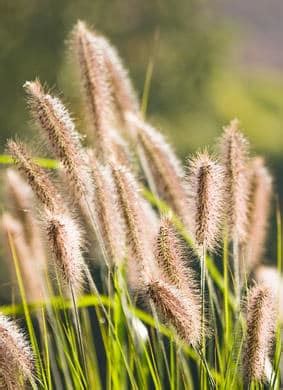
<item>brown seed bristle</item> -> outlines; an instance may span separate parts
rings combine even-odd
[[[188,301],[187,296],[182,293],[182,291],[168,284],[161,279],[157,280],[151,280],[145,287],[146,294],[153,303],[157,312],[162,318],[163,321],[173,326],[181,339],[195,346],[199,344],[201,333],[201,322],[199,319],[199,307],[192,306],[192,302]],[[197,312],[198,316],[194,316]]]
[[[185,252],[184,244],[180,237],[179,237],[175,227],[170,217],[165,216],[161,219],[159,231],[155,241],[154,253],[158,264],[163,273],[165,279],[178,288],[191,293],[188,295],[195,295],[197,301],[198,291],[194,294],[196,287],[195,279],[193,271],[188,265]]]
[[[140,273],[142,273],[145,279],[149,273],[149,270],[153,263],[153,259],[148,231],[146,225],[147,217],[143,208],[143,201],[141,200],[135,180],[129,171],[124,167],[116,167],[112,166],[112,173],[117,195],[117,201],[124,220],[126,237],[128,242],[128,246],[130,250],[130,256],[133,257]]]
[[[2,216],[0,225],[4,234],[7,245],[7,252],[10,256],[10,246],[9,239],[11,238],[15,248],[23,282],[25,288],[25,292],[28,302],[35,302],[44,299],[45,295],[44,270],[43,265],[35,255],[33,248],[26,240],[22,223],[13,217],[8,213],[4,213]],[[15,271],[13,262],[13,258],[9,257],[9,266],[13,279],[15,276]]]
[[[100,232],[104,242],[108,263],[113,265],[114,264],[118,265],[125,259],[125,237],[121,215],[117,205],[117,200],[115,195],[113,179],[112,181],[110,168],[99,164],[93,156],[91,158],[91,162],[93,170],[94,186],[95,189],[94,204],[96,214]]]
[[[250,172],[250,199],[249,203],[250,207],[249,211],[248,228],[248,238],[246,248],[247,269],[251,270],[256,264],[260,262],[264,253],[267,232],[268,220],[270,212],[270,205],[272,193],[272,177],[265,166],[263,158],[257,157],[251,161]]]
[[[125,67],[115,47],[113,47],[107,39],[103,36],[99,36],[99,39],[103,48],[106,63],[111,80],[113,88],[113,92],[115,99],[117,105],[119,109],[122,116],[128,111],[130,112],[137,113],[139,112],[139,100],[128,74],[128,72]]]
[[[0,380],[1,388],[11,390],[20,389],[24,389],[27,381],[33,377],[34,361],[31,349],[29,343],[28,343],[24,334],[17,326],[14,322],[0,313]]]
[[[6,172],[6,178],[9,196],[13,208],[13,212],[16,217],[21,223],[23,227],[24,237],[31,250],[33,256],[36,260],[37,264],[44,268],[46,263],[46,260],[39,227],[34,214],[34,195],[31,188],[19,174],[18,172],[10,168]]]
[[[224,189],[223,185],[224,181],[224,176],[223,169],[219,163],[210,157],[206,151],[189,160],[187,181],[189,189],[189,197],[192,219],[193,230],[192,230],[195,241],[198,247],[206,247],[204,248],[211,251],[215,250],[219,241],[221,229]]]
[[[100,41],[87,27],[83,22],[79,21],[73,31],[72,48],[77,58],[87,106],[88,110],[89,122],[92,127],[93,134],[96,134],[96,147],[97,155],[103,159],[108,158],[109,134],[109,130],[114,122],[111,92],[108,78],[107,69],[103,48]]]
[[[28,102],[34,119],[38,122],[50,144],[55,156],[61,160],[68,178],[68,182],[71,187],[75,199],[79,199],[83,196],[90,201],[92,196],[91,191],[91,178],[87,164],[86,156],[81,144],[79,133],[76,131],[74,123],[71,118],[69,113],[58,98],[44,92],[42,85],[37,80],[33,82],[26,82],[24,87],[28,95]]]
[[[265,381],[265,364],[270,354],[275,332],[276,323],[274,303],[274,297],[271,290],[269,287],[256,285],[248,292],[246,308],[247,315],[247,330],[244,348],[244,353],[243,360],[245,380],[249,382],[252,380],[261,381]]]
[[[14,159],[20,172],[24,175],[27,181],[33,190],[35,194],[45,208],[51,211],[55,211],[60,201],[58,194],[53,185],[46,172],[38,165],[34,162],[28,152],[26,147],[23,143],[10,140],[7,147],[8,151]]]
[[[239,122],[235,118],[224,130],[224,132],[220,140],[220,156],[225,170],[226,196],[227,223],[228,225],[231,239],[236,240],[240,243],[245,241],[247,237],[248,211],[248,197],[249,193],[248,178],[248,157],[249,145],[247,140],[239,130]]]
[[[277,268],[273,266],[263,265],[259,265],[254,272],[255,278],[258,284],[262,286],[266,286],[271,289],[275,298],[275,302],[278,308],[278,311],[280,323],[283,323],[283,278]]]
[[[60,272],[61,280],[63,283],[63,287],[67,289],[70,285],[77,294],[82,290],[84,279],[84,260],[82,254],[82,243],[81,232],[73,218],[65,213],[51,213],[46,215],[45,225],[47,236],[55,261],[57,268]]]
[[[171,147],[165,140],[162,134],[148,124],[141,120],[138,116],[131,113],[127,113],[126,117],[129,123],[133,125],[137,131],[139,143],[143,151],[145,157],[158,194],[163,199],[164,199],[177,215],[182,218],[184,223],[188,226],[190,219],[188,214],[187,199],[187,193],[183,182],[184,174],[181,164]]]

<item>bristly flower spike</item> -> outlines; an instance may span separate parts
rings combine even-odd
[[[248,231],[248,238],[246,246],[246,261],[248,270],[252,269],[262,260],[262,256],[264,253],[264,245],[266,241],[267,230],[269,214],[270,214],[270,207],[272,192],[272,177],[265,165],[264,161],[261,157],[257,157],[251,160],[250,171],[250,195],[249,208]]]
[[[193,225],[192,229],[193,237],[198,248],[200,249],[204,248],[213,252],[216,248],[220,238],[221,226],[223,216],[222,212],[224,200],[224,174],[222,166],[205,151],[188,161],[188,172],[187,179],[189,195],[189,203],[191,211]]]
[[[74,123],[71,118],[69,113],[58,98],[44,92],[42,85],[37,80],[33,82],[26,82],[24,87],[28,95],[28,101],[32,115],[39,124],[50,144],[55,156],[61,160],[68,178],[68,182],[73,192],[74,197],[79,203],[82,197],[90,203],[92,202],[91,183],[91,177],[87,163],[86,154],[82,147],[79,133],[76,131]]]
[[[265,365],[267,360],[270,356],[271,349],[274,338],[276,323],[274,303],[274,297],[271,289],[265,286],[256,285],[248,292],[246,310],[247,314],[247,330],[244,348],[244,354],[243,358],[245,381],[248,382],[255,380],[261,382],[265,380]]]
[[[127,112],[138,113],[139,111],[139,100],[128,74],[128,72],[125,67],[115,47],[114,48],[106,38],[102,36],[98,36],[104,51],[105,61],[107,66],[113,89],[113,94],[117,105],[119,109],[122,116]]]
[[[65,213],[47,213],[45,223],[45,228],[47,233],[47,237],[57,268],[60,272],[60,281],[63,281],[63,287],[67,292],[70,287],[76,295],[81,292],[82,288],[83,288],[85,263],[82,254],[83,245],[81,232],[74,219]]]
[[[54,211],[58,208],[58,204],[60,204],[60,200],[57,192],[54,186],[46,172],[37,164],[33,161],[26,147],[23,143],[10,140],[7,146],[8,152],[12,155],[19,170],[25,177],[27,181],[33,190],[35,194],[44,207],[50,211]]]
[[[99,39],[87,27],[84,22],[79,21],[73,30],[72,49],[77,59],[87,107],[90,126],[92,126],[92,131],[96,136],[96,148],[97,156],[107,160],[108,154],[108,146],[110,137],[109,130],[113,125],[114,116],[113,113],[113,105],[110,84],[108,78],[108,73],[104,53],[104,49]]]
[[[188,214],[187,199],[187,195],[184,183],[184,173],[180,162],[169,144],[165,140],[162,134],[139,118],[138,116],[132,113],[127,113],[126,116],[127,121],[136,129],[139,145],[146,160],[146,167],[143,166],[146,174],[149,169],[150,173],[149,182],[150,185],[153,178],[153,184],[159,196],[167,202],[172,209],[183,221],[187,225],[189,225],[190,218]]]
[[[196,346],[200,343],[201,335],[201,328],[199,318],[194,316],[195,313],[190,304],[185,294],[180,290],[164,281],[164,279],[151,279],[145,287],[145,292],[149,299],[153,304],[157,312],[161,317],[162,321],[166,322],[174,327],[179,337],[186,342]]]
[[[240,243],[245,241],[247,237],[248,213],[248,199],[249,195],[248,174],[248,159],[249,145],[247,140],[239,130],[239,123],[237,119],[233,119],[228,126],[224,128],[224,132],[221,138],[219,147],[220,151],[220,158],[225,170],[226,196],[226,202],[227,222],[229,230],[230,239],[236,240]]]
[[[29,344],[26,339],[25,335],[23,333],[12,320],[1,314],[0,315],[0,380],[1,388],[11,390],[24,388],[24,384],[27,384],[27,380],[32,380],[34,368],[34,358]]]

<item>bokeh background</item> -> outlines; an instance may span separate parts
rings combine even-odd
[[[70,30],[78,19],[82,19],[109,37],[119,50],[127,65],[137,90],[142,97],[146,75],[153,69],[149,95],[148,116],[153,123],[161,127],[175,146],[182,158],[205,145],[213,144],[222,127],[234,117],[238,117],[253,146],[253,153],[263,153],[276,178],[276,191],[283,194],[283,181],[281,170],[283,163],[283,42],[283,2],[279,0],[95,0],[0,0],[0,152],[4,151],[6,138],[16,134],[33,140],[38,139],[34,129],[30,126],[22,86],[24,81],[38,77],[61,94],[77,118],[80,112],[78,89],[71,75],[66,46]],[[79,126],[83,127],[79,119]]]

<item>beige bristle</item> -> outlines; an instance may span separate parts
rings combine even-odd
[[[15,170],[9,167],[6,172],[6,178],[9,196],[9,200],[12,204],[14,216],[22,223],[25,239],[31,250],[33,256],[36,260],[36,263],[41,265],[42,268],[45,268],[46,260],[39,227],[35,216],[34,209],[35,206],[34,195],[31,188]]]
[[[94,205],[101,236],[104,241],[104,245],[108,263],[113,265],[114,264],[119,265],[125,258],[125,237],[121,214],[118,208],[110,168],[100,165],[92,155],[91,160],[93,171],[94,184],[95,190]]]
[[[52,252],[54,256],[55,263],[60,275],[63,287],[67,290],[70,286],[77,295],[82,290],[84,281],[84,260],[82,254],[83,243],[82,242],[81,231],[72,217],[65,213],[47,213],[45,223],[45,227],[48,241]]]
[[[44,269],[42,264],[38,260],[33,252],[33,249],[26,240],[22,223],[7,213],[3,213],[1,220],[1,226],[7,242],[7,251],[10,255],[10,244],[9,240],[11,239],[15,249],[25,289],[25,292],[28,302],[35,302],[41,300],[45,297],[45,292]],[[9,266],[12,276],[15,277],[14,266],[12,256],[9,256]]]
[[[265,381],[265,364],[270,355],[275,332],[276,323],[274,297],[271,289],[265,286],[256,285],[248,292],[246,310],[247,320],[247,326],[243,357],[244,373],[246,382],[250,382],[252,380],[261,381]]]
[[[261,261],[263,256],[265,247],[269,215],[270,213],[270,205],[272,193],[272,178],[266,167],[262,158],[256,157],[251,161],[250,172],[250,199],[249,203],[250,207],[249,211],[248,228],[248,236],[246,248],[246,260],[248,270],[253,269],[254,266]]]
[[[87,162],[86,155],[82,147],[79,133],[76,131],[74,123],[71,118],[69,113],[58,98],[44,92],[42,85],[38,80],[32,82],[26,82],[24,87],[28,95],[28,100],[31,112],[34,118],[39,124],[49,142],[56,157],[61,160],[68,178],[68,182],[73,192],[73,196],[79,201],[84,196],[90,203],[92,199],[91,187],[91,178]]]
[[[217,161],[211,158],[207,152],[197,154],[197,156],[189,161],[187,181],[189,190],[189,201],[192,218],[192,231],[197,247],[211,251],[215,250],[221,236],[221,225],[223,217],[222,211],[224,200],[224,176],[223,169]]]
[[[161,317],[163,321],[173,326],[181,339],[195,346],[199,344],[201,333],[201,322],[196,314],[195,308],[191,306],[191,302],[188,301],[187,296],[182,293],[182,291],[170,285],[161,279],[156,280],[152,280],[146,285],[145,290],[148,297],[153,303],[156,311]],[[197,308],[197,313],[199,313],[199,308]]]
[[[111,91],[108,78],[106,63],[102,46],[99,39],[91,32],[83,22],[79,21],[73,30],[72,49],[78,61],[80,73],[84,91],[86,104],[88,109],[89,122],[93,132],[96,136],[96,151],[98,156],[103,159],[107,158],[108,154],[109,138],[109,129],[113,124],[113,113]]]
[[[154,249],[155,257],[159,266],[163,273],[165,279],[178,288],[188,292],[192,295],[195,291],[196,286],[194,274],[188,263],[183,242],[179,236],[173,223],[170,217],[163,216],[160,223],[159,231],[156,237]],[[199,295],[199,292],[196,292],[195,296]]]
[[[33,377],[34,365],[34,361],[32,352],[29,343],[28,343],[24,334],[17,326],[14,321],[1,314],[0,315],[0,380],[1,388],[11,390],[26,388],[27,381]]]
[[[57,210],[60,200],[58,194],[53,185],[46,172],[37,164],[33,160],[28,152],[26,147],[23,143],[10,140],[7,147],[9,152],[14,159],[20,172],[24,175],[27,181],[33,190],[35,194],[45,208],[51,211]]]
[[[125,68],[123,63],[115,47],[113,47],[110,43],[105,37],[99,36],[99,39],[104,50],[104,54],[106,63],[113,87],[113,92],[115,99],[117,105],[120,111],[122,116],[128,111],[130,112],[137,113],[139,112],[139,100],[128,74],[128,72]]]
[[[227,223],[229,228],[230,238],[240,243],[245,241],[247,238],[248,212],[248,197],[249,193],[248,178],[248,155],[249,145],[247,140],[239,130],[239,122],[235,118],[224,130],[224,132],[220,140],[220,156],[225,170],[226,198]]]
[[[116,167],[112,166],[112,173],[117,195],[117,201],[124,221],[126,237],[128,242],[128,246],[130,250],[129,254],[133,259],[141,277],[146,278],[149,274],[149,270],[153,262],[153,258],[151,244],[146,223],[147,217],[143,208],[143,202],[140,197],[136,183],[134,178],[128,170],[124,167]]]
[[[132,113],[127,113],[126,116],[128,122],[136,128],[139,143],[144,155],[158,194],[163,199],[164,199],[177,215],[182,218],[184,223],[188,226],[190,219],[188,213],[187,200],[187,195],[183,181],[184,177],[184,173],[180,162],[170,146],[165,140],[162,134],[148,124],[143,121],[136,115]]]

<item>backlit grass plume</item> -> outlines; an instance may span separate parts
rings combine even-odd
[[[28,95],[28,101],[30,109],[34,118],[39,124],[43,131],[46,138],[47,138],[56,157],[61,160],[68,178],[68,183],[73,191],[74,197],[78,202],[83,196],[88,202],[92,202],[91,185],[91,178],[87,164],[86,155],[82,147],[79,133],[76,131],[74,123],[69,113],[58,98],[50,95],[49,93],[45,93],[42,86],[38,80],[31,82],[26,82],[24,87]]]
[[[259,262],[260,262],[264,253],[266,240],[269,214],[270,214],[270,207],[272,192],[272,178],[261,157],[256,157],[251,161],[250,176],[250,205],[248,229],[248,242],[246,246],[247,268],[251,269]]]
[[[80,77],[82,82],[88,117],[88,121],[96,140],[95,150],[101,158],[106,158],[108,154],[109,134],[109,129],[113,124],[113,112],[111,91],[108,76],[107,66],[104,53],[104,47],[96,35],[91,32],[83,22],[79,21],[73,31],[71,48],[77,59],[79,67]]]
[[[274,336],[276,323],[274,297],[271,289],[265,286],[256,285],[248,292],[246,308],[247,324],[246,337],[244,348],[243,364],[244,366],[244,374],[246,382],[249,382],[253,380],[261,382],[265,380],[265,364],[270,356],[272,344],[274,340]]]
[[[33,302],[41,300],[45,297],[45,283],[44,278],[45,264],[40,263],[40,258],[36,257],[36,253],[34,253],[33,248],[26,239],[23,226],[21,222],[8,213],[7,212],[2,215],[0,225],[8,243],[10,239],[12,240],[17,256],[27,299],[29,302]],[[11,254],[10,248],[7,248],[8,261],[12,279],[15,279],[15,271],[13,261],[13,257]]]
[[[82,290],[84,281],[84,261],[82,255],[82,239],[80,230],[72,217],[65,213],[47,213],[45,223],[45,229],[52,254],[53,254],[56,266],[60,274],[60,283],[63,282],[63,288],[68,291],[70,287],[75,293],[79,293]]]
[[[225,129],[221,138],[219,147],[220,151],[220,158],[224,168],[226,189],[225,190],[225,203],[227,215],[227,222],[229,229],[230,238],[239,242],[244,242],[247,238],[248,214],[248,197],[249,193],[248,176],[248,159],[249,145],[247,140],[239,130],[239,122],[235,118]]]
[[[40,231],[38,222],[36,219],[36,213],[34,212],[35,202],[34,195],[32,189],[16,170],[10,168],[6,172],[6,180],[8,201],[10,202],[13,214],[22,225],[25,241],[29,246],[34,258],[39,267],[44,268],[46,264],[46,259],[42,242],[41,232]]]
[[[172,286],[161,279],[155,280],[153,279],[146,285],[145,290],[148,297],[152,302],[157,312],[165,322],[173,326],[181,339],[195,346],[199,344],[201,335],[199,318],[194,316],[195,313],[190,304],[185,294],[180,290]]]
[[[17,326],[14,321],[1,314],[0,315],[0,385],[2,389],[14,390],[17,389],[22,389],[26,388],[27,380],[32,379],[34,366],[33,358],[33,354],[24,334]]]
[[[215,160],[208,155],[207,151],[199,154],[188,162],[188,172],[187,179],[189,194],[189,201],[192,218],[192,229],[193,237],[198,248],[207,250],[214,251],[221,237],[221,225],[223,218],[222,211],[224,204],[224,174],[222,166]]]
[[[150,229],[146,226],[147,216],[143,207],[143,201],[140,196],[136,181],[130,172],[124,167],[116,167],[112,166],[112,173],[117,195],[117,201],[124,221],[126,237],[129,250],[128,256],[133,259],[134,265],[138,271],[140,276],[147,278],[149,274],[149,270],[152,266],[153,256],[149,233]]]
[[[128,74],[128,72],[125,67],[115,47],[112,46],[108,40],[104,37],[100,36],[99,38],[102,45],[106,63],[112,85],[112,89],[116,104],[119,110],[122,117],[127,112],[139,113],[139,100]]]
[[[161,219],[159,231],[156,238],[154,251],[156,259],[165,279],[176,287],[189,293],[189,295],[194,295],[195,300],[199,302],[199,291],[196,291],[196,285],[193,271],[189,266],[189,261],[186,255],[186,249],[183,242],[178,234],[174,225],[170,217],[165,216]]]
[[[139,118],[138,116],[131,113],[128,113],[126,117],[129,123],[136,128],[139,143],[146,161],[145,173],[150,172],[149,184],[151,184],[151,177],[152,179],[152,190],[156,190],[159,196],[164,199],[177,215],[182,218],[184,223],[189,224],[189,220],[188,209],[186,200],[187,196],[183,182],[184,178],[184,173],[180,162],[170,146],[165,140],[162,134]]]
[[[8,152],[12,155],[19,170],[24,176],[42,205],[48,210],[53,211],[57,209],[61,201],[55,188],[49,177],[45,171],[37,164],[33,160],[26,147],[22,142],[17,142],[10,139],[7,146]]]
[[[90,156],[92,166],[94,183],[95,194],[94,201],[96,216],[98,223],[101,237],[104,241],[102,250],[104,248],[108,264],[117,265],[121,263],[125,258],[125,239],[124,228],[121,214],[117,204],[117,202],[114,185],[111,173],[110,167],[104,166],[98,163],[94,157]]]

